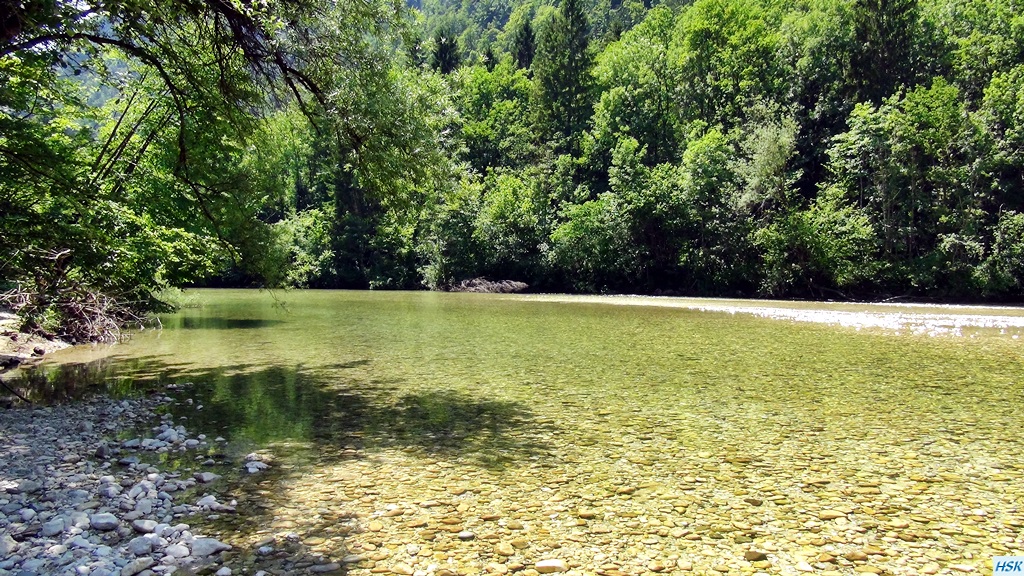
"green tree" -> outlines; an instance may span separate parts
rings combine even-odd
[[[62,3],[14,4],[14,26],[5,28],[0,47],[0,122],[5,123],[0,154],[11,192],[3,220],[3,283],[21,285],[42,315],[71,285],[146,305],[162,283],[195,280],[226,260],[240,281],[256,278],[270,284],[286,281],[285,251],[273,249],[275,232],[267,223],[289,217],[302,195],[307,207],[319,209],[326,198],[339,221],[371,205],[388,215],[392,204],[409,200],[422,181],[446,169],[448,150],[441,137],[440,89],[430,81],[401,74],[394,51],[401,29],[393,4],[367,3],[355,9],[301,2],[254,5],[196,0],[170,4],[158,2],[116,2],[93,6]],[[322,161],[308,164],[328,174],[303,173],[302,161],[292,161],[276,177],[272,155],[253,153],[266,135],[260,128],[268,113],[293,103],[314,126]],[[333,258],[344,264],[339,241],[344,227],[334,226]],[[25,226],[28,220],[68,222],[67,228]],[[313,198],[317,182],[331,182],[326,197]],[[94,83],[101,87],[94,95],[80,96],[77,91]],[[402,238],[389,223],[382,237]],[[379,218],[358,234],[378,232]],[[289,206],[290,178],[294,176],[294,206]],[[35,273],[42,263],[50,269],[45,278]],[[395,243],[369,242],[373,250]],[[45,187],[31,184],[47,174]],[[382,202],[385,190],[395,198]]]
[[[883,289],[949,295],[969,293],[973,288],[973,271],[984,256],[984,212],[982,205],[987,186],[983,165],[976,160],[984,155],[984,140],[977,122],[966,113],[958,90],[939,78],[929,87],[919,87],[902,97],[892,96],[879,108],[859,104],[850,118],[850,130],[836,139],[831,151],[833,177],[829,186],[838,187],[842,196],[866,213],[878,235],[880,259],[888,266],[879,274]]]
[[[758,250],[761,262],[759,292],[770,296],[851,297],[842,290],[856,289],[871,281],[879,268],[876,251],[877,243],[874,227],[865,211],[853,205],[836,189],[828,189],[807,209],[793,208],[752,232],[752,241]]]
[[[918,0],[855,0],[853,16],[856,46],[850,56],[850,73],[858,101],[881,104],[883,99],[893,94],[899,87],[912,85],[917,73],[914,60],[915,42],[919,26]]]
[[[639,274],[638,264],[641,260],[641,248],[632,242],[627,215],[620,199],[612,193],[603,193],[597,199],[578,204],[570,204],[564,207],[564,222],[551,233],[551,264],[564,276],[564,282],[573,289],[591,292],[603,292],[621,290],[630,285]]]
[[[435,33],[432,51],[430,61],[431,67],[442,74],[449,74],[460,66],[462,59],[457,38],[451,29],[447,30],[439,30]]]
[[[646,151],[644,160],[649,166],[678,160],[682,139],[681,112],[678,105],[679,70],[670,60],[669,53],[675,26],[675,17],[669,8],[659,7],[652,10],[641,24],[629,31],[617,42],[610,44],[598,57],[594,73],[602,92],[594,113],[594,137],[601,148],[611,151],[620,134],[627,134],[636,139]]]
[[[542,272],[543,260],[541,246],[548,235],[545,224],[548,219],[544,199],[531,178],[524,178],[508,173],[492,173],[484,182],[484,196],[475,224],[474,235],[482,249],[482,273],[490,278],[519,280],[534,284]]]
[[[679,83],[686,88],[680,91],[683,120],[688,123],[696,121],[731,129],[742,121],[749,106],[762,101],[785,103],[792,72],[783,58],[784,51],[778,22],[779,14],[756,0],[699,0],[681,13],[672,54],[680,71]]]
[[[430,289],[447,289],[462,280],[480,275],[482,258],[479,238],[472,233],[481,208],[482,184],[466,177],[449,190],[445,190],[427,209],[424,222],[425,228],[417,244],[417,250],[423,263],[420,271],[424,284]]]
[[[985,210],[992,213],[1008,210],[1024,213],[1024,184],[1020,176],[1024,167],[1024,65],[1019,65],[1009,70],[994,75],[984,91],[984,96],[978,116],[991,143],[991,152],[984,157],[993,180],[991,189],[992,193]]]
[[[459,111],[462,124],[461,137],[465,147],[463,157],[479,174],[486,174],[489,168],[506,167],[523,167],[529,164],[535,155],[533,143],[534,134],[524,110],[528,107],[532,86],[524,70],[517,69],[507,60],[500,63],[491,71],[479,66],[463,68],[456,76],[454,85],[456,89],[455,103]]]
[[[511,51],[514,61],[518,67],[525,70],[530,68],[533,62],[536,49],[535,42],[535,36],[530,17],[524,17],[515,29],[512,39],[512,44]]]
[[[575,150],[581,135],[586,129],[592,113],[593,83],[591,72],[593,57],[589,45],[589,25],[580,0],[563,0],[558,11],[546,22],[539,35],[536,54],[533,64],[533,71],[537,84],[537,111],[540,116],[540,122],[549,138],[564,142],[567,150]]]
[[[974,102],[981,100],[985,88],[996,74],[1005,73],[1021,63],[1024,52],[1024,16],[1015,2],[1004,0],[933,0],[922,2],[920,9],[923,18],[935,22],[935,26],[943,31],[949,63],[949,80],[956,85],[965,99]]]

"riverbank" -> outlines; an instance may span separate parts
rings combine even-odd
[[[46,338],[40,335],[23,332],[19,329],[20,320],[18,316],[7,312],[0,312],[0,370],[42,357],[52,352],[70,347],[71,344],[56,338]]]
[[[232,571],[222,565],[231,546],[193,532],[186,520],[195,514],[233,512],[231,504],[220,504],[215,494],[203,494],[205,483],[217,481],[216,473],[165,472],[152,464],[175,456],[189,458],[215,449],[215,444],[201,435],[192,438],[183,426],[174,426],[169,416],[158,416],[159,407],[173,400],[167,396],[159,395],[142,399],[118,400],[100,397],[64,405],[0,410],[0,507],[0,576],[40,574],[146,576],[172,573],[180,567],[226,576]],[[120,441],[141,426],[150,426],[149,434]]]

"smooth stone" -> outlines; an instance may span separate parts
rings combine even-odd
[[[476,534],[470,531],[460,531],[457,536],[460,540],[467,541],[472,540],[476,538]]]
[[[231,568],[224,566],[226,567],[221,567],[216,573],[215,571],[215,576],[231,576],[233,572]]]
[[[535,564],[534,569],[541,574],[564,572],[568,570],[568,565],[564,560],[558,559],[546,559],[540,561]]]
[[[844,518],[847,516],[845,513],[835,510],[824,510],[818,513],[819,519],[824,520],[832,520],[840,518]]]
[[[511,544],[505,543],[501,543],[496,546],[495,550],[497,554],[504,556],[513,556],[516,552],[515,548]]]
[[[132,522],[132,527],[136,532],[145,534],[154,532],[158,524],[156,521],[147,519],[137,519]]]
[[[194,474],[194,478],[201,483],[209,483],[214,481],[220,478],[220,476],[211,472],[200,472]]]
[[[19,545],[10,534],[5,533],[0,536],[0,556],[10,556],[18,549]]]
[[[164,551],[165,554],[173,558],[183,558],[189,556],[189,551],[187,547],[183,545],[179,544],[174,544],[167,547]]]
[[[65,520],[61,517],[57,517],[43,524],[40,533],[44,537],[50,537],[62,533],[65,529]]]
[[[90,519],[90,525],[93,529],[103,531],[108,531],[116,529],[120,525],[120,521],[112,514],[108,513],[99,513],[91,516]]]
[[[207,556],[223,551],[231,550],[232,547],[213,538],[197,538],[192,544],[192,551],[193,555],[198,557]]]
[[[757,561],[762,561],[767,559],[767,555],[763,552],[752,550],[748,550],[744,552],[744,558],[748,561],[754,562]]]
[[[19,493],[32,494],[38,492],[42,489],[42,483],[32,480],[22,480],[17,486],[15,494]]]
[[[76,504],[87,501],[90,496],[90,492],[83,490],[72,490],[68,495],[69,500],[72,504]]]
[[[121,576],[134,576],[156,564],[153,558],[147,557],[139,558],[124,566],[121,571]]]
[[[307,570],[314,573],[323,573],[336,571],[341,569],[341,565],[337,563],[330,563],[326,564],[323,564],[311,566]]]
[[[18,574],[18,576],[22,576],[28,574],[32,576],[35,576],[37,573],[47,561],[44,559],[33,559],[24,561],[21,566],[22,570]]]
[[[151,553],[153,548],[153,540],[150,538],[142,536],[132,539],[128,544],[128,548],[131,553],[137,556],[147,555]]]
[[[248,473],[252,474],[260,471],[268,469],[270,467],[266,463],[257,461],[246,462],[245,467]]]

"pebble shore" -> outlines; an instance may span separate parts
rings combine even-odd
[[[636,451],[631,458],[613,447],[620,473],[613,479],[588,465],[551,459],[527,463],[515,474],[491,472],[444,459],[425,460],[423,454],[391,450],[308,469],[296,467],[291,475],[251,486],[251,497],[265,512],[250,533],[239,535],[238,547],[254,550],[269,543],[291,541],[290,559],[300,554],[310,571],[344,570],[348,575],[463,576],[486,574],[533,576],[550,573],[611,576],[668,574],[722,576],[842,576],[864,574],[914,576],[988,574],[995,555],[1020,555],[1024,547],[1024,515],[1012,503],[1021,497],[1010,479],[1021,477],[1018,469],[981,481],[946,472],[910,471],[907,478],[877,477],[871,464],[861,473],[829,472],[838,460],[826,457],[786,463],[798,467],[781,473],[765,460],[703,452],[690,455],[689,471],[676,476]],[[289,575],[272,560],[281,550],[248,563],[249,569]],[[905,458],[908,469],[917,466],[916,456],[898,450],[893,459],[872,453],[872,464],[884,459],[889,467]],[[1011,491],[1003,500],[978,487],[986,483],[1002,484]]]
[[[196,534],[183,519],[193,514],[234,511],[230,503],[220,503],[213,493],[188,503],[187,498],[202,491],[202,484],[220,477],[210,472],[164,472],[150,464],[170,455],[207,451],[212,444],[202,435],[192,438],[184,427],[172,425],[169,417],[157,415],[155,408],[172,400],[164,395],[141,399],[119,400],[97,398],[64,405],[0,410],[0,576],[67,575],[118,576],[147,576],[170,574],[182,567],[192,572],[230,576],[231,569],[222,565],[222,553],[231,549],[229,544]],[[146,423],[160,423],[143,436],[116,441]]]
[[[466,429],[455,438],[425,432],[403,436],[397,409],[377,406],[377,413],[390,415],[382,427],[360,427],[313,442],[279,441],[260,446],[260,452],[233,459],[221,438],[210,439],[180,424],[202,427],[191,398],[180,401],[177,421],[162,413],[174,400],[164,394],[126,401],[97,398],[59,406],[0,410],[0,576],[67,575],[216,575],[278,576],[318,574],[433,576],[504,575],[705,576],[955,576],[991,573],[993,556],[1024,556],[1024,446],[1015,420],[971,415],[959,407],[994,405],[1002,389],[988,381],[982,386],[960,385],[949,408],[940,410],[921,401],[937,395],[902,396],[888,390],[884,402],[903,404],[903,413],[871,411],[841,395],[817,395],[811,409],[776,386],[774,404],[788,409],[760,410],[741,388],[719,389],[689,406],[674,407],[635,392],[640,402],[602,407],[584,397],[535,400],[516,426]],[[495,411],[505,424],[514,413]]]

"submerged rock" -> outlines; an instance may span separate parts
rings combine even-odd
[[[249,461],[251,462],[246,462],[244,466],[247,472],[251,474],[256,473],[269,468],[269,465],[263,462],[259,461]]]
[[[539,561],[535,565],[535,570],[542,574],[564,572],[568,570],[568,565],[564,560],[558,559],[547,559]]]
[[[194,556],[201,557],[208,556],[223,551],[232,550],[231,546],[212,538],[197,538],[192,544],[192,553]]]
[[[210,483],[222,477],[211,472],[199,472],[194,474],[194,478],[201,483]]]

